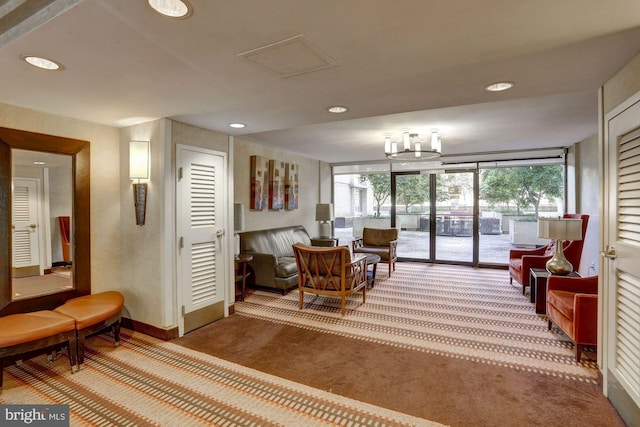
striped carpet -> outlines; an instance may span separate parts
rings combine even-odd
[[[5,369],[3,390],[0,394],[0,404],[70,404],[71,426],[200,426],[209,425],[232,426],[269,426],[273,425],[294,426],[435,426],[439,424],[336,395],[279,378],[166,342],[162,342],[141,334],[123,330],[121,347],[113,348],[111,337],[99,336],[89,338],[87,359],[81,370],[71,375],[67,358],[63,356],[49,365],[42,356]]]
[[[305,294],[304,310],[298,310],[299,295],[297,289],[284,296],[270,292],[256,291],[243,302],[236,303],[235,310],[237,314],[308,329],[450,357],[593,383],[597,383],[597,366],[594,352],[585,352],[580,363],[575,362],[574,345],[556,329],[549,332],[546,319],[536,314],[534,307],[518,286],[510,285],[507,270],[479,269],[457,266],[410,263],[396,263],[396,270],[389,279],[385,268],[378,269],[375,286],[367,292],[365,305],[360,293],[349,297],[345,316],[340,315],[340,299]]]

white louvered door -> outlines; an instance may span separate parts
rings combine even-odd
[[[13,254],[12,265],[15,269],[31,267],[32,274],[39,275],[39,255],[38,220],[38,181],[34,179],[28,179],[16,178],[13,180],[12,203],[12,227],[13,241],[12,250]]]
[[[608,178],[607,194],[604,224],[607,224],[605,233],[604,288],[606,305],[604,309],[607,327],[604,338],[607,351],[606,365],[607,375],[615,377],[607,380],[609,387],[609,395],[615,405],[619,404],[615,390],[621,386],[636,405],[640,407],[640,194],[640,102],[636,104],[608,122],[608,146],[604,172]]]
[[[178,264],[179,284],[182,294],[184,333],[223,317],[224,305],[225,252],[223,246],[225,231],[225,200],[224,193],[226,176],[224,155],[191,147],[179,146],[177,156],[178,168],[177,205],[178,243]]]

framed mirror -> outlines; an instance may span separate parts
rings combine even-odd
[[[90,159],[89,142],[85,141],[5,128],[0,128],[0,315],[54,308],[70,298],[91,293],[90,260]],[[13,205],[12,197],[14,158],[16,154],[22,155],[24,151],[38,152],[61,155],[69,159],[71,167],[71,194],[72,204],[69,225],[69,250],[73,258],[70,262],[72,271],[70,275],[71,285],[59,291],[31,297],[15,298],[13,283],[14,268],[13,261],[13,228],[14,222],[12,217]]]

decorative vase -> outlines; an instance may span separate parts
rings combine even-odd
[[[563,247],[563,242],[560,240],[556,240],[556,248],[554,256],[546,262],[546,269],[550,274],[554,275],[565,276],[571,274],[573,270],[573,266],[566,258],[564,254]]]

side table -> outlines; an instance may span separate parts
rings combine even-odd
[[[235,269],[235,285],[241,284],[239,297],[236,290],[236,300],[244,301],[246,294],[246,280],[248,276],[247,269],[247,265],[249,261],[253,260],[253,256],[249,254],[245,254],[241,253],[238,257],[234,259]]]
[[[339,239],[335,237],[314,237],[310,239],[311,241],[311,246],[326,247],[334,247],[338,246],[338,243]]]
[[[538,268],[530,268],[530,301],[535,304],[535,310],[537,314],[546,314],[546,303],[547,281],[550,274],[546,269]],[[579,273],[573,272],[568,276],[573,277],[580,277]]]

